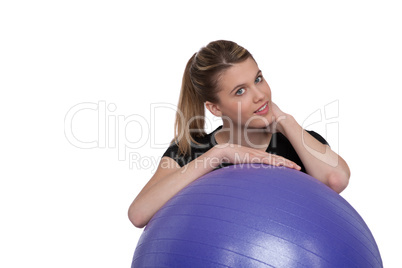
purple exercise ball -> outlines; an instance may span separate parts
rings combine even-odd
[[[302,172],[286,168],[260,164],[242,164],[225,167],[206,174],[187,186],[165,204],[153,217],[144,230],[137,245],[131,267],[299,267],[382,267],[382,261],[377,245],[371,232],[361,217],[344,198],[316,179]]]

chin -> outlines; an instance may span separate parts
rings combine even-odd
[[[270,124],[264,123],[260,123],[262,124],[251,124],[245,125],[245,128],[250,129],[265,129],[269,128]]]
[[[266,118],[268,118],[270,117],[266,117],[268,116],[263,117],[257,116],[259,117],[255,117],[251,118],[247,123],[246,121],[245,127],[249,128],[254,129],[268,128],[271,124],[272,122]]]

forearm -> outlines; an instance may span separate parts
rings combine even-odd
[[[346,187],[350,176],[350,172],[346,163],[339,155],[332,151],[328,145],[324,145],[312,136],[300,126],[292,116],[287,115],[285,120],[281,121],[282,132],[286,136],[293,146],[303,163],[308,174],[316,178],[329,186],[335,191],[340,192]]]
[[[152,217],[164,204],[181,190],[189,184],[210,171],[219,166],[221,157],[221,151],[213,148],[206,153],[184,166],[173,171],[166,175],[155,174],[157,178],[152,178],[150,182],[140,193],[133,202],[129,210],[129,217],[135,226],[140,227],[145,226]]]

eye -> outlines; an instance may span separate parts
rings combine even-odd
[[[255,81],[255,83],[258,83],[262,81],[263,80],[262,76],[258,76]]]
[[[239,88],[241,89],[237,90],[235,94],[241,96],[239,95],[243,95],[245,91],[245,89],[243,88]]]

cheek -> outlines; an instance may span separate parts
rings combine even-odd
[[[269,95],[267,96],[271,97],[271,90],[267,82],[264,80],[264,86],[263,84],[264,87],[264,91]]]
[[[254,112],[250,106],[251,105],[242,105],[241,116],[240,121],[244,123],[245,123],[250,120],[250,118],[254,116]]]
[[[237,115],[237,110],[238,112],[239,107],[241,107],[241,103],[240,105],[236,102],[229,102],[231,103],[227,103],[223,106],[221,106],[221,110],[223,115],[226,116],[233,117]]]
[[[229,117],[233,120],[237,122],[243,122],[243,123],[249,119],[250,115],[250,108],[246,103],[242,102],[235,102],[231,103],[225,107],[225,115]]]

